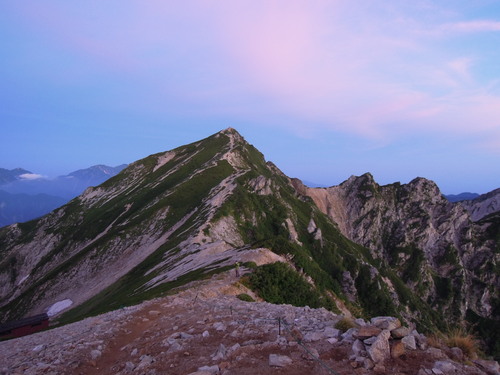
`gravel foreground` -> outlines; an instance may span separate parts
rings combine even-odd
[[[276,374],[414,374],[418,375],[463,374],[489,375],[500,374],[498,363],[490,361],[466,361],[454,350],[443,350],[420,345],[415,349],[406,349],[392,341],[385,360],[372,361],[362,345],[355,329],[342,333],[333,327],[342,318],[326,310],[286,305],[275,305],[263,302],[243,302],[234,296],[247,291],[230,272],[214,277],[208,281],[196,283],[174,295],[153,300],[54,329],[0,343],[0,374],[143,374],[147,375]]]

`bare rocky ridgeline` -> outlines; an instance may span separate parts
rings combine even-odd
[[[421,375],[458,374],[500,374],[498,362],[466,359],[458,348],[442,349],[430,347],[425,336],[407,327],[401,327],[399,320],[389,317],[374,318],[369,322],[358,319],[355,327],[343,332],[334,327],[342,317],[326,310],[286,305],[275,305],[263,302],[244,302],[235,297],[241,293],[252,293],[239,284],[233,273],[227,273],[203,282],[193,283],[174,295],[149,301],[44,332],[0,343],[0,374],[183,374],[201,375],[220,374],[413,374]]]
[[[353,176],[339,185],[326,188],[308,188],[298,179],[292,181],[299,194],[311,197],[320,210],[336,222],[345,236],[369,249],[374,258],[383,260],[393,268],[407,285],[424,300],[433,302],[445,315],[459,317],[464,320],[469,310],[485,318],[498,319],[494,315],[500,280],[495,264],[499,261],[496,240],[486,233],[495,231],[492,221],[480,224],[473,222],[499,210],[499,189],[471,201],[452,203],[445,199],[434,182],[423,178],[416,178],[407,184],[378,185],[369,173],[359,176]],[[437,278],[449,279],[450,290],[456,287],[455,295],[443,300]],[[407,266],[411,264],[412,269],[419,269],[418,273],[412,272]]]

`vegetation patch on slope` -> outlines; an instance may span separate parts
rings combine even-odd
[[[323,307],[332,309],[332,302],[320,293],[300,275],[288,265],[277,261],[276,263],[268,264],[258,267],[248,278],[248,283],[252,290],[258,293],[261,298],[268,302],[276,304],[290,304],[296,306],[308,306],[314,308]]]

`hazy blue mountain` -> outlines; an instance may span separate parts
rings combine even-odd
[[[103,165],[98,165],[75,171],[67,175],[58,177],[54,179],[49,179],[20,168],[12,170],[0,169],[0,188],[3,192],[0,196],[0,227],[14,223],[27,221],[44,215],[79,195],[90,186],[96,186],[119,173],[127,166],[125,164],[115,167],[111,167]]]
[[[8,225],[17,222],[24,222],[44,215],[67,202],[66,200],[60,197],[52,196],[45,194],[30,195],[24,194],[13,194],[0,190],[0,227]]]
[[[63,177],[72,178],[76,178],[82,181],[87,182],[90,186],[94,183],[100,184],[104,178],[105,180],[117,174],[127,166],[127,164],[123,164],[116,167],[112,167],[104,165],[96,165],[85,169],[81,169],[71,173]]]
[[[98,165],[83,169],[52,179],[45,178],[25,179],[16,179],[6,184],[0,185],[1,189],[12,194],[30,194],[28,195],[45,194],[61,197],[69,200],[81,194],[87,187],[98,185],[117,174],[127,166],[125,164],[115,167],[111,167],[103,165]]]
[[[468,192],[464,192],[456,195],[445,195],[445,197],[448,201],[453,202],[457,202],[467,200],[473,200],[480,196],[478,195],[480,194]]]
[[[21,175],[26,174],[30,174],[32,173],[24,169],[18,168],[10,170],[2,168],[0,168],[0,185],[8,183],[15,181],[19,179]]]

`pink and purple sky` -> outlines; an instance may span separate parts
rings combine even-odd
[[[434,180],[446,195],[468,191],[484,193],[500,186],[500,5],[497,0],[388,1],[362,0],[279,0],[195,0],[185,1],[153,0],[65,1],[5,0],[0,3],[0,115],[1,131],[0,168],[22,167],[51,178],[96,164],[119,165],[194,141],[228,127],[234,127],[288,175],[326,186],[338,184],[352,175],[371,172],[378,183],[407,182],[418,176]]]

